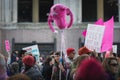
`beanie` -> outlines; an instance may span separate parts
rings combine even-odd
[[[106,58],[110,57],[110,51],[106,51],[105,55],[105,59]]]
[[[75,73],[75,77],[74,80],[106,80],[107,75],[106,74],[106,73],[103,67],[100,62],[96,59],[94,58],[89,58],[91,59],[87,59],[83,60],[78,68]]]
[[[74,51],[76,50],[73,48],[68,48],[67,51],[67,57],[69,55]]]
[[[23,57],[22,61],[25,65],[32,66],[33,66],[35,61],[33,56],[27,55]]]
[[[84,46],[84,47],[79,48],[78,53],[79,55],[86,54],[89,52],[91,52],[88,48]]]

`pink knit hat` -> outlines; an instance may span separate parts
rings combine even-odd
[[[105,55],[105,59],[106,58],[110,57],[110,51],[106,51]]]

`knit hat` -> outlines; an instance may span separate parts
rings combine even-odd
[[[73,48],[68,48],[67,51],[67,57],[69,55],[74,51],[76,50]]]
[[[87,59],[83,60],[78,68],[75,73],[75,78],[73,79],[78,80],[106,80],[107,76],[105,71],[103,67],[100,62],[96,59],[94,58],[89,58],[91,59]]]
[[[89,52],[91,52],[91,50],[90,50],[86,47],[85,46],[80,48],[79,47],[78,53],[79,55],[86,54]]]
[[[106,51],[105,55],[105,59],[106,58],[110,57],[110,51]]]
[[[23,57],[22,61],[25,65],[32,66],[33,66],[35,61],[33,56],[27,55],[24,57]]]

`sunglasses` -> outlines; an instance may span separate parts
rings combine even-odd
[[[118,66],[118,64],[109,64],[114,67]]]

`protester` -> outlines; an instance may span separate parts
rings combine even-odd
[[[29,78],[30,76],[31,80],[44,80],[41,78],[43,78],[40,72],[34,68],[33,69],[34,63],[35,61],[33,56],[27,55],[25,56],[24,56],[22,60],[25,66],[25,68],[23,72],[23,74],[26,74]]]
[[[21,72],[23,67],[23,65],[22,58],[26,55],[24,54],[28,51],[24,50],[20,50],[19,54],[18,58],[19,56],[19,60],[17,61],[19,65],[19,72]]]
[[[15,49],[11,54],[11,63],[15,62],[18,57],[18,53]]]
[[[86,54],[90,54],[90,52],[93,52],[86,47],[84,46],[80,48],[79,47],[78,53],[79,55]]]
[[[105,58],[103,62],[103,66],[105,70],[109,77],[109,80],[116,80],[117,78],[116,77],[118,73],[118,63],[117,58],[113,57],[107,57],[109,58]]]
[[[61,80],[66,80],[66,72],[63,62],[64,61],[60,62],[60,52],[55,52],[55,57],[54,55],[55,61],[55,62],[53,66],[52,73],[51,80],[59,80],[61,77]],[[61,75],[60,73],[61,70]]]
[[[118,65],[118,69],[117,80],[120,80],[120,55],[117,55]]]
[[[98,60],[94,58],[89,58],[91,59],[86,59],[81,63],[79,67],[76,71],[75,75],[75,79],[73,80],[108,80],[107,76],[103,67],[102,66],[102,65]]]
[[[9,65],[8,69],[10,70],[8,70],[9,72],[8,76],[11,76],[19,73],[19,64],[16,62],[14,62],[10,64]]]
[[[67,55],[67,56],[65,60],[66,60],[65,67],[66,65],[67,71],[66,76],[66,80],[70,80],[70,73],[71,65],[75,59],[76,52],[75,49],[70,47],[69,49],[68,47],[66,51]]]
[[[73,61],[75,57],[75,53],[76,53],[74,48],[68,48],[66,51],[68,60],[66,61],[68,62],[72,62]]]
[[[42,73],[42,74],[44,78],[44,80],[50,80],[51,78],[52,73],[52,69],[53,65],[52,60],[53,57],[49,56],[49,58],[48,56],[43,64]]]
[[[70,70],[70,75],[69,80],[74,80],[74,76],[76,71],[80,65],[83,60],[88,59],[91,57],[87,54],[83,54],[79,56],[78,56],[73,63]]]
[[[12,76],[7,79],[8,80],[31,80],[27,75],[23,74],[16,74]]]
[[[0,80],[6,80],[7,78],[6,68],[6,64],[4,56],[0,53]]]

